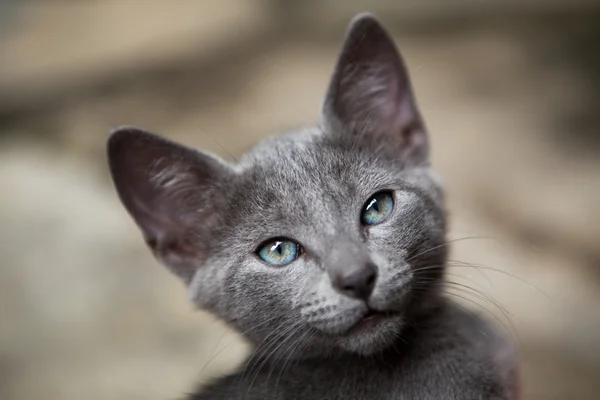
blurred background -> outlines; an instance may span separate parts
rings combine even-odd
[[[120,204],[109,180],[105,156],[107,132],[118,125],[136,125],[231,159],[267,135],[315,121],[348,22],[358,11],[376,12],[394,36],[408,64],[420,105],[431,130],[434,165],[447,184],[453,243],[451,279],[462,280],[485,295],[462,294],[465,305],[481,311],[516,340],[522,359],[525,399],[598,399],[600,388],[600,3],[590,0],[441,0],[307,1],[263,0],[145,1],[121,0],[0,0],[0,400],[176,399],[210,377],[232,370],[248,352],[237,336],[214,318],[192,308],[181,283],[152,259],[133,223]]]

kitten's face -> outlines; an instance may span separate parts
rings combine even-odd
[[[192,281],[191,294],[200,306],[212,309],[258,343],[268,335],[286,337],[290,346],[304,334],[304,347],[315,341],[338,345],[346,349],[363,353],[374,351],[393,341],[401,332],[407,307],[418,289],[414,285],[414,268],[443,265],[444,218],[439,190],[426,168],[405,168],[387,151],[346,141],[332,141],[328,133],[316,128],[265,143],[241,160],[242,166],[230,187],[226,217],[215,238],[214,251]],[[300,247],[294,260],[294,249],[284,248],[283,257],[275,250],[274,256],[261,258],[260,250],[266,244],[267,252],[271,251],[274,237],[279,242],[291,241]],[[347,282],[349,289],[338,283],[347,271],[358,271],[358,279]],[[382,213],[366,209],[375,195]],[[367,271],[361,280],[360,271]]]
[[[445,255],[444,245],[445,225],[441,190],[427,164],[427,134],[414,102],[406,70],[387,34],[372,16],[360,16],[352,23],[325,102],[323,125],[268,140],[243,157],[239,165],[231,166],[208,154],[196,152],[153,135],[128,127],[115,132],[108,143],[111,172],[121,199],[141,229],[155,256],[188,283],[192,299],[201,307],[213,311],[241,331],[265,353],[341,349],[362,354],[369,354],[390,345],[402,332],[412,310],[429,297],[424,288],[440,281]]]

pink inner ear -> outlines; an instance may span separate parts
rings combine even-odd
[[[165,253],[176,254],[180,257],[200,258],[202,254],[198,246],[191,243],[187,237],[187,232],[182,232],[178,237],[165,243],[164,250]]]
[[[132,196],[133,201],[137,207],[137,212],[136,219],[140,225],[144,233],[145,238],[147,244],[157,256],[164,257],[168,254],[176,254],[180,257],[193,256],[198,253],[197,248],[189,242],[187,236],[192,225],[187,223],[183,217],[179,216],[169,215],[168,210],[163,213],[156,210],[152,210],[143,202],[137,198]]]
[[[155,242],[161,238],[169,234],[169,232],[176,229],[176,221],[172,220],[169,216],[156,211],[150,208],[148,204],[133,194],[129,195],[132,203],[131,210],[134,218],[148,239]],[[158,201],[155,198],[154,201]]]

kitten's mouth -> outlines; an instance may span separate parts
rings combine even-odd
[[[377,326],[383,322],[391,318],[396,314],[389,312],[385,312],[373,310],[369,310],[362,318],[347,331],[346,335],[353,335],[363,333],[375,328]]]

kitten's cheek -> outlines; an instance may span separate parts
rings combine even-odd
[[[369,301],[369,306],[374,309],[386,311],[402,311],[404,308],[408,300],[410,291],[410,276],[404,273],[401,273],[393,275],[384,281],[379,281]]]
[[[390,260],[382,256],[376,252],[372,252],[372,258],[379,268],[379,275],[369,302],[369,306],[374,309],[386,311],[397,311],[404,302],[412,276],[409,265],[404,262],[402,257],[398,260]]]
[[[403,310],[408,299],[408,289],[403,287],[397,288],[398,287],[388,288],[386,287],[373,293],[373,295],[369,301],[369,307],[373,309],[384,311],[391,311],[398,312]]]

